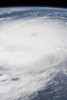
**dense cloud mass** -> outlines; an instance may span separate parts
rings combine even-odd
[[[66,76],[66,71],[67,67],[65,64],[67,57],[67,23],[64,22],[57,19],[55,20],[43,17],[37,17],[33,18],[21,19],[10,21],[10,22],[8,21],[4,23],[0,24],[0,99],[3,100],[31,100],[38,95],[38,91],[45,90],[49,82],[51,83],[51,81],[59,72],[63,72]],[[54,100],[56,99],[51,99]],[[37,100],[39,100],[38,98]]]

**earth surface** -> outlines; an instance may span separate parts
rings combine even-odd
[[[0,8],[0,100],[67,100],[67,9],[61,8],[41,7],[8,7],[6,8]]]

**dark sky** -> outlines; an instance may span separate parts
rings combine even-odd
[[[3,6],[51,6],[55,7],[53,6],[58,7],[63,7],[67,8],[67,1],[66,3],[67,0],[0,0],[0,7]]]

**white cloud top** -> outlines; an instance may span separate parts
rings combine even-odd
[[[45,20],[40,18],[36,19],[21,20],[15,21],[8,23],[8,22],[2,25],[0,31],[0,69],[1,67],[0,74],[0,96],[1,100],[14,100],[14,98],[19,98],[20,96],[24,99],[22,100],[28,100],[29,96],[45,87],[47,82],[58,73],[60,69],[59,69],[55,67],[52,67],[57,65],[61,62],[67,57],[67,50],[66,52],[67,46],[67,38],[66,29],[67,31],[66,25],[65,27],[63,23],[53,20],[49,20],[47,19]]]

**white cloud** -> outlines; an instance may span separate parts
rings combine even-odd
[[[14,98],[18,98],[21,94],[24,100],[25,97],[28,100],[29,95],[40,90],[45,87],[47,82],[55,76],[60,70],[53,67],[54,66],[55,66],[64,60],[64,59],[67,55],[67,50],[66,52],[67,44],[67,40],[66,29],[64,25],[59,22],[53,21],[55,20],[50,20],[36,19],[32,19],[28,20],[20,20],[9,23],[7,23],[1,26],[0,35],[0,63],[2,67],[2,70],[0,70],[0,73],[4,75],[0,76],[0,86],[1,92],[0,90],[1,100],[7,100],[8,98],[12,98],[11,100]],[[16,79],[17,77],[17,81]],[[31,90],[31,94],[30,92]],[[4,80],[6,81],[3,81]]]

